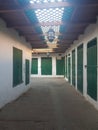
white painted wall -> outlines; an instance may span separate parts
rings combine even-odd
[[[77,47],[75,47],[75,72],[76,76],[75,81],[75,88],[77,91]]]
[[[30,61],[30,65],[31,63],[31,47],[29,43],[26,43],[25,39],[23,37],[19,37],[18,33],[13,29],[10,29],[6,28],[6,26],[5,22],[1,19],[0,20],[0,108],[4,106],[7,103],[15,99],[29,88],[30,85],[25,86],[25,59],[29,59]],[[23,80],[24,82],[16,87],[13,88],[13,84],[12,86],[13,80],[13,47],[15,47],[22,50],[23,52]]]
[[[56,59],[58,56],[58,54],[50,55],[50,56],[52,59],[52,75],[41,75],[41,57],[48,57],[44,54],[40,55],[35,55],[33,54],[32,58],[38,58],[38,74],[31,74],[31,77],[64,77],[64,75],[56,75]]]
[[[90,24],[86,29],[84,33],[85,34],[80,35],[78,39],[79,40],[74,41],[74,42],[70,48],[70,49],[67,50],[65,54],[66,55],[67,55],[72,52],[73,49],[75,49],[76,57],[76,62],[75,60],[76,66],[76,75],[77,73],[77,47],[81,44],[83,43],[83,50],[84,48],[83,55],[83,94],[88,101],[91,102],[98,110],[98,98],[97,101],[93,100],[87,93],[87,71],[85,67],[86,64],[87,66],[87,44],[88,42],[96,37],[97,39],[97,57],[98,55],[98,19],[97,22],[94,24]],[[98,67],[97,69],[97,89],[98,87]],[[76,76],[76,84],[77,82],[77,74]],[[76,89],[77,91],[77,83],[75,87]],[[98,88],[97,90],[97,96],[98,94]],[[97,59],[97,63],[98,65],[98,61]]]

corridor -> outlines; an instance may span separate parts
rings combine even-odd
[[[32,78],[31,82],[31,86],[32,86],[29,90],[16,100],[11,103],[7,104],[5,107],[0,110],[0,130],[98,130],[98,112],[89,102],[85,100],[83,96],[79,93],[71,86],[62,78]]]

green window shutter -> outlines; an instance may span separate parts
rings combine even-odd
[[[95,100],[97,100],[97,39],[96,38],[94,39],[87,44],[87,91],[88,95],[94,99]]]
[[[16,49],[18,48],[13,47],[13,85],[14,87],[19,84],[22,83],[22,50]]]
[[[71,71],[70,68],[71,70],[70,65],[70,57],[68,55],[68,79],[69,83],[71,79],[70,76]]]
[[[62,66],[63,70],[63,74],[65,77],[65,57],[62,57],[63,67]]]
[[[30,62],[27,58],[25,61],[25,83],[26,85],[29,84],[30,80],[30,71],[29,73],[30,68],[29,70],[30,64]]]
[[[38,58],[32,58],[32,63],[31,70],[31,74],[38,74]]]
[[[83,93],[83,44],[79,46],[77,50],[77,87],[80,92]]]
[[[73,50],[72,53],[72,83],[75,87],[75,50]]]
[[[65,75],[67,78],[67,57],[66,55],[66,59],[65,70]]]
[[[61,59],[56,59],[56,75],[64,75],[65,73],[65,62],[64,57]]]
[[[50,58],[46,58],[44,57],[42,58],[41,59],[41,74],[44,75],[52,75],[52,58],[48,57]]]

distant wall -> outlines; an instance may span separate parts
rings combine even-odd
[[[59,57],[58,54],[50,55],[49,58],[53,59],[52,60],[52,74],[50,75],[42,75],[41,70],[42,68],[41,61],[43,57],[46,58],[48,58],[47,56],[43,54],[44,55],[38,55],[40,56],[36,55],[33,55],[32,58],[37,58],[38,60],[38,74],[31,74],[31,77],[64,77],[64,74],[58,75],[56,73],[56,59]],[[62,65],[61,68],[58,69],[62,69]],[[63,58],[63,55],[62,56]],[[32,64],[33,64],[33,63],[32,62]]]

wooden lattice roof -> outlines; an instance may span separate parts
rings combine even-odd
[[[20,36],[24,36],[25,37],[27,41],[31,43],[33,49],[44,49],[44,51],[42,52],[49,51],[49,47],[51,50],[51,52],[62,53],[66,51],[70,46],[73,42],[75,40],[77,40],[79,35],[83,33],[85,29],[89,24],[94,23],[96,22],[98,13],[98,0],[49,0],[0,0],[0,17],[4,19],[7,23],[7,27],[16,29],[19,33]],[[47,33],[46,33],[51,25],[54,29],[56,33],[56,37],[54,43],[51,43],[47,42]],[[37,50],[33,51],[36,52],[36,51]],[[36,15],[39,14],[38,16]]]

